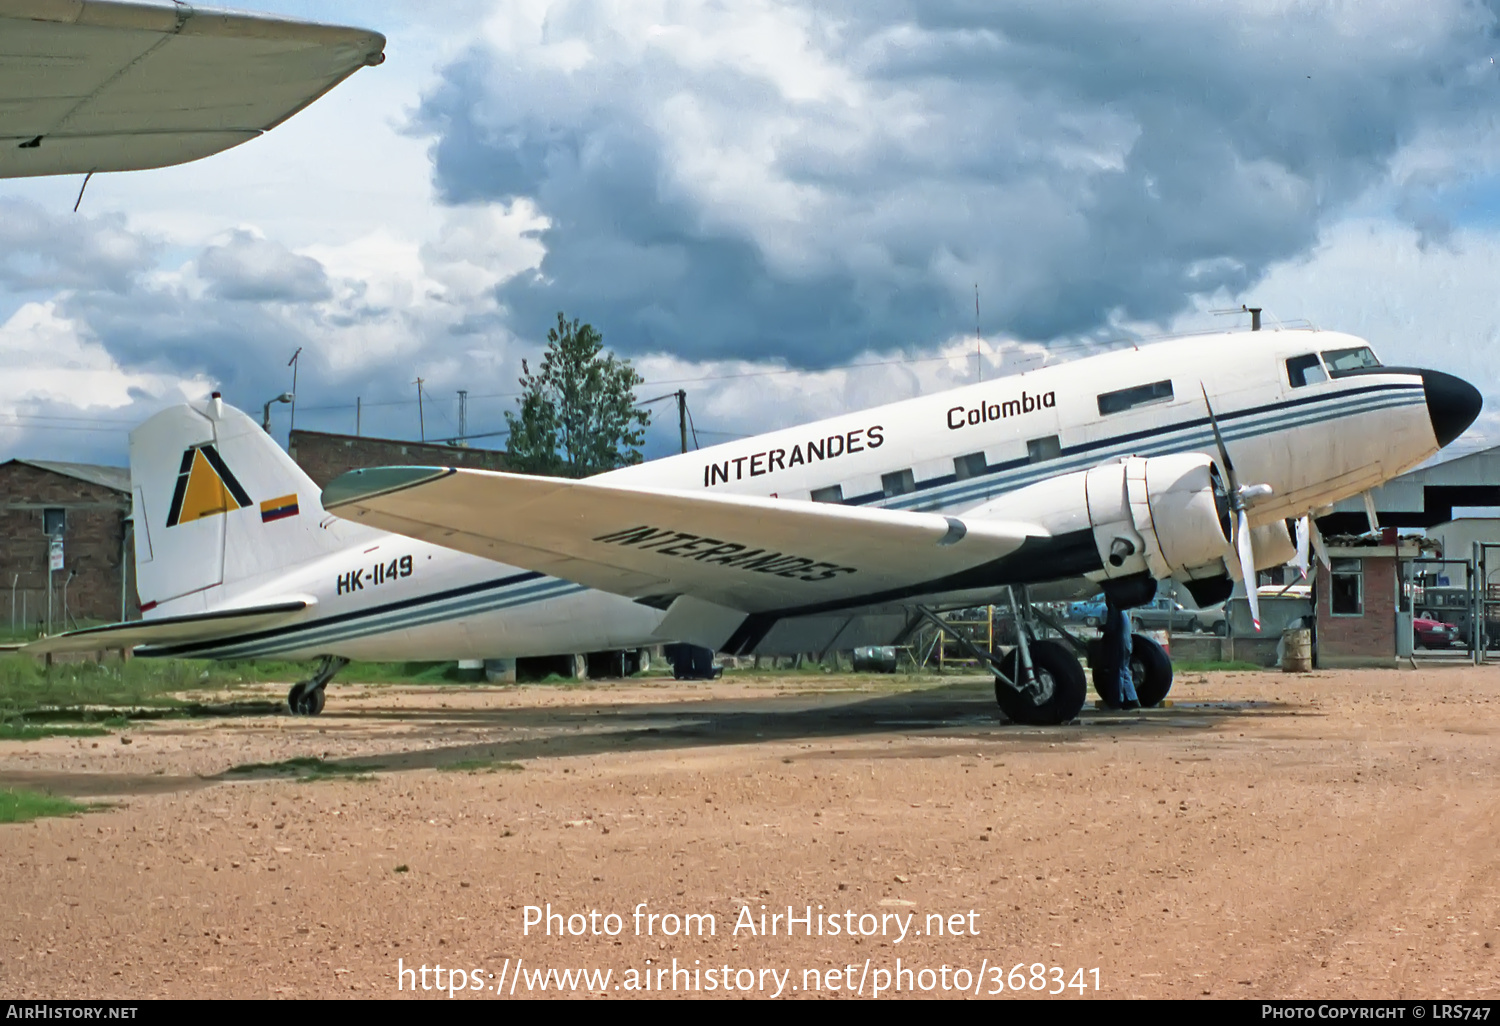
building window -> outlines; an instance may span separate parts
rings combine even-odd
[[[1358,558],[1332,559],[1331,572],[1331,613],[1335,616],[1363,616],[1362,573],[1362,563]]]
[[[987,461],[984,453],[980,452],[957,457],[954,461],[956,479],[961,481],[983,475],[988,469]]]
[[[1061,454],[1059,438],[1055,435],[1027,441],[1028,458],[1031,463],[1035,463],[1056,458]]]
[[[811,495],[811,501],[837,504],[843,502],[842,485],[834,485],[829,487],[812,490]]]
[[[1173,399],[1173,389],[1170,379],[1153,383],[1101,394],[1097,398],[1098,408],[1101,415],[1108,415],[1125,411],[1144,405],[1168,402]]]
[[[910,468],[882,475],[882,484],[884,496],[888,498],[912,492],[915,488],[914,473]]]
[[[1327,380],[1327,375],[1324,371],[1319,358],[1315,353],[1289,358],[1286,362],[1288,380],[1291,387],[1297,388]]]
[[[62,508],[45,508],[43,512],[43,531],[45,535],[55,538],[62,538],[66,532],[66,510]]]

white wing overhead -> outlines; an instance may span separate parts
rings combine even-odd
[[[765,498],[642,490],[593,482],[443,468],[378,468],[345,474],[323,492],[324,507],[343,517],[428,542],[661,605],[683,595],[743,613],[802,612],[995,583],[994,564],[1017,553],[1028,540],[1045,541],[1045,532],[1032,525],[991,521],[967,522],[948,516]]]
[[[362,66],[383,62],[384,36],[370,31],[196,8],[186,3],[152,5],[111,0],[0,0],[0,178],[155,168],[199,159],[254,138],[302,109]]]

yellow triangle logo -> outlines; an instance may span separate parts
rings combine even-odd
[[[169,527],[225,513],[250,505],[250,500],[228,469],[212,445],[190,448],[184,454],[167,521]]]

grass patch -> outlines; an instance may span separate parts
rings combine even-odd
[[[1265,671],[1273,668],[1267,667],[1254,663],[1242,661],[1205,661],[1201,662],[1191,661],[1180,661],[1173,664],[1175,671],[1180,672],[1239,671]]]
[[[523,769],[522,765],[516,762],[498,761],[491,758],[469,758],[438,767],[439,771],[447,772],[491,773],[503,771],[519,771]]]
[[[0,790],[0,823],[22,823],[49,816],[67,816],[90,810],[91,806],[27,790]]]
[[[262,774],[294,775],[299,782],[338,778],[360,780],[373,780],[370,770],[382,768],[374,763],[355,766],[333,763],[314,757],[295,757],[281,762],[244,764],[230,768],[225,773],[239,775]]]
[[[109,736],[109,731],[102,726],[74,726],[28,723],[20,721],[0,721],[0,741],[25,741],[53,737],[70,737],[75,738]]]

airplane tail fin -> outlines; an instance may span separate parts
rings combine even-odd
[[[176,406],[158,413],[130,434],[130,452],[138,590],[143,614],[159,616],[219,608],[246,598],[290,569],[336,553],[354,542],[353,534],[366,529],[327,517],[320,502],[320,489],[251,418],[216,397],[207,401]]]

